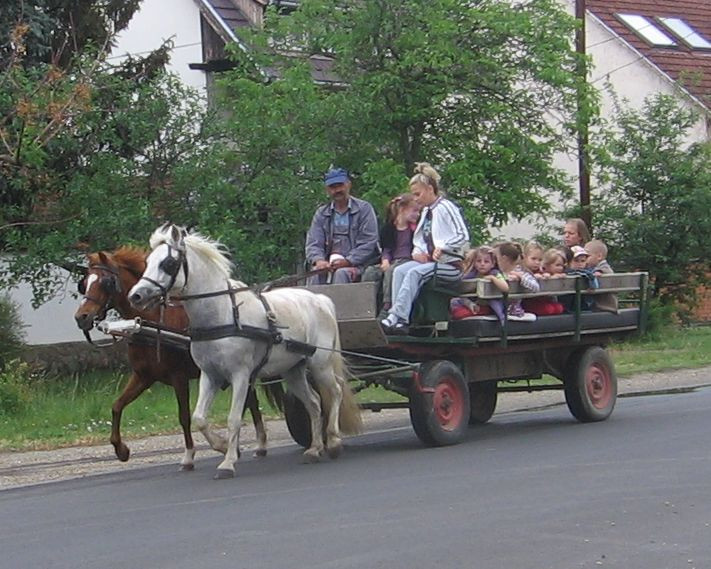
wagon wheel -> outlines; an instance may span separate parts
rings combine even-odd
[[[582,422],[592,422],[606,420],[613,411],[616,402],[617,392],[617,378],[613,363],[606,350],[598,346],[593,346],[573,353],[568,360],[564,377],[564,389],[566,401],[569,409],[575,418]]]
[[[424,363],[419,370],[419,382],[414,381],[411,390],[409,407],[411,422],[418,437],[427,446],[441,446],[455,444],[461,441],[466,432],[470,411],[470,402],[467,384],[459,368],[451,362],[443,360]]]
[[[497,390],[497,381],[487,381],[483,382],[475,382],[469,383],[470,405],[470,412],[469,425],[482,425],[489,421],[493,414],[496,408],[498,391]]]
[[[311,425],[309,416],[302,402],[288,391],[284,395],[284,409],[285,421],[289,432],[295,442],[305,448],[311,447]]]

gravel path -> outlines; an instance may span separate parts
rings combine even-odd
[[[111,445],[72,447],[48,451],[14,452],[0,453],[0,490],[144,467],[148,465],[167,464],[178,464],[182,456],[183,435],[166,435],[126,441],[131,449],[131,459],[126,463],[121,463],[116,459]],[[670,392],[711,385],[711,367],[640,374],[619,380],[619,395],[624,396],[654,392]],[[506,393],[500,395],[496,414],[509,413],[564,403],[563,393],[559,391],[528,393]],[[409,425],[408,410],[393,410],[384,410],[379,413],[364,413],[364,431],[371,432]],[[283,420],[274,420],[267,423],[270,447],[281,446],[292,442]],[[249,452],[254,448],[255,438],[254,430],[251,424],[245,424],[242,433],[243,450]],[[202,437],[199,433],[196,437],[197,459],[214,454],[202,441]]]

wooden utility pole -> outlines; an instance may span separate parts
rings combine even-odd
[[[589,133],[589,110],[586,103],[587,70],[586,55],[586,0],[577,0],[575,9],[578,26],[576,33],[576,51],[578,55],[578,63],[577,68],[579,80],[577,98],[577,135],[578,157],[579,189],[581,212],[581,216],[590,230],[592,229],[590,203],[590,173],[588,155]]]

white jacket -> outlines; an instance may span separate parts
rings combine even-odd
[[[440,196],[429,206],[423,207],[413,238],[413,253],[428,253],[427,244],[424,237],[423,229],[428,211],[432,211],[432,237],[435,248],[441,248],[444,254],[440,257],[439,262],[449,263],[450,262],[461,261],[469,245],[469,234],[464,220],[458,207],[446,198]],[[447,252],[456,254],[448,256]]]

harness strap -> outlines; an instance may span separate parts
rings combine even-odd
[[[233,288],[228,286],[228,288],[216,291],[205,293],[186,295],[170,295],[170,300],[182,301],[187,300],[209,298],[228,294],[232,295],[235,293],[252,290],[252,287],[246,287]]]
[[[270,344],[280,343],[284,340],[279,333],[278,341],[268,329],[247,325],[237,325],[232,323],[226,325],[206,327],[188,328],[188,334],[192,342],[197,342],[208,341],[230,337],[242,337],[250,339],[264,341]]]
[[[250,385],[254,382],[258,373],[266,364],[271,354],[272,348],[275,343],[280,343],[284,340],[282,334],[278,331],[276,323],[276,317],[264,296],[258,291],[253,292],[261,302],[265,310],[268,326],[268,330],[272,340],[267,342],[265,353],[257,366],[252,371],[250,375]]]

